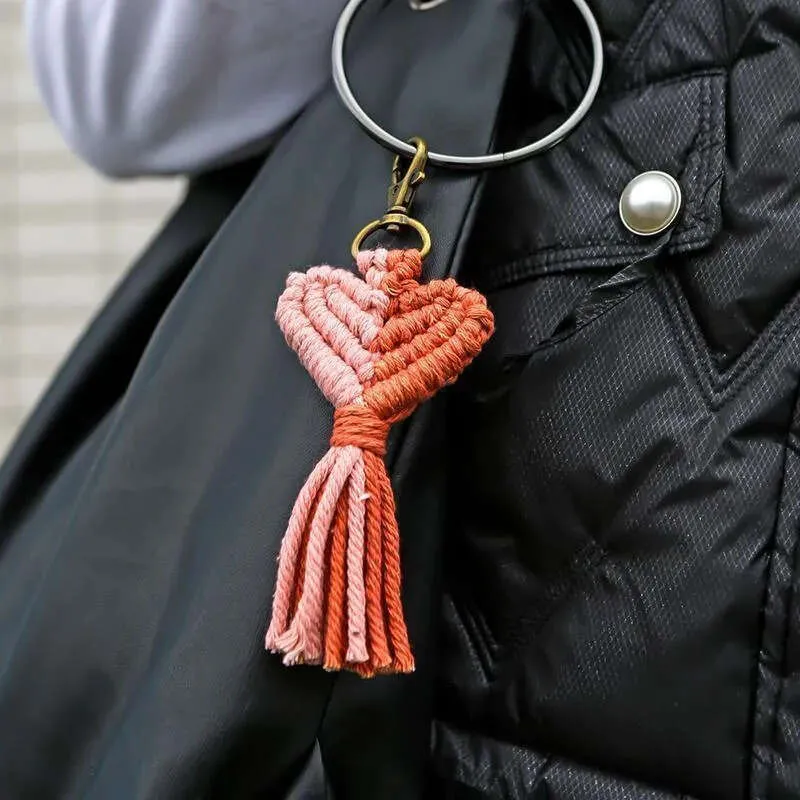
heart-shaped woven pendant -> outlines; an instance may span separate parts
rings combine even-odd
[[[281,548],[272,617],[266,639],[266,648],[283,654],[285,663],[323,664],[329,670],[349,669],[368,676],[381,672],[409,672],[415,668],[402,608],[400,550],[393,493],[383,459],[390,425],[411,415],[418,405],[455,379],[479,352],[493,330],[493,318],[482,295],[447,279],[419,284],[422,260],[417,250],[359,252],[357,263],[363,279],[345,270],[320,267],[290,275],[275,316],[290,345],[335,408],[331,448],[312,473],[296,500]]]
[[[493,317],[483,296],[448,279],[419,284],[423,258],[431,243],[426,228],[407,214],[416,189],[425,178],[426,144],[417,138],[417,151],[404,173],[399,158],[395,160],[387,214],[363,228],[352,245],[360,275],[323,265],[289,276],[275,316],[287,340],[335,410],[330,450],[314,469],[297,497],[281,547],[271,620],[266,636],[266,648],[283,655],[285,664],[321,664],[328,670],[350,669],[365,677],[381,673],[406,673],[415,669],[402,606],[400,547],[393,492],[383,458],[390,426],[412,414],[419,404],[456,379],[493,333]],[[422,237],[422,250],[359,250],[364,239],[380,228],[412,227]]]

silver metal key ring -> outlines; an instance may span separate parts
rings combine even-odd
[[[599,90],[603,71],[603,42],[599,26],[586,0],[571,0],[583,18],[590,34],[593,56],[592,73],[585,93],[580,103],[565,121],[549,134],[523,147],[502,153],[474,156],[460,156],[429,152],[428,161],[437,166],[461,169],[483,169],[501,166],[520,161],[551,148],[574,130],[587,114]],[[348,81],[344,61],[344,54],[347,36],[353,19],[361,6],[369,0],[349,0],[340,16],[335,30],[332,47],[332,73],[335,86],[345,106],[369,135],[397,154],[411,156],[415,154],[415,148],[407,142],[394,136],[379,125],[365,112],[356,99]]]
[[[443,4],[448,0],[409,0],[409,5],[412,10],[417,11],[429,11]]]

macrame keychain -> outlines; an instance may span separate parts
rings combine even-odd
[[[427,228],[408,214],[416,190],[425,178],[426,164],[473,170],[508,165],[549,149],[573,130],[586,115],[599,89],[603,63],[602,41],[596,21],[585,0],[571,0],[589,28],[594,61],[590,81],[580,105],[552,132],[534,142],[509,152],[478,156],[459,156],[430,153],[421,138],[405,143],[380,127],[358,104],[348,82],[344,65],[345,40],[354,16],[365,0],[348,0],[335,29],[332,52],[334,84],[345,106],[368,133],[399,155],[395,159],[387,214],[366,226],[354,239],[352,251],[360,275],[325,265],[290,274],[275,317],[288,342],[334,408],[331,447],[307,479],[296,500],[281,547],[271,620],[266,636],[266,649],[282,654],[285,664],[320,664],[329,670],[350,670],[366,677],[381,673],[409,673],[415,668],[402,606],[400,543],[392,488],[384,460],[390,426],[410,416],[420,404],[457,379],[492,334],[494,321],[483,296],[449,279],[421,283],[422,263],[432,244]],[[421,250],[360,250],[363,241],[379,229],[397,230],[402,227],[414,229],[422,240]],[[439,0],[411,5],[422,11],[443,4]],[[400,156],[411,160],[405,170]]]
[[[417,150],[405,175],[396,158],[388,214],[361,230],[352,247],[361,278],[346,270],[323,266],[290,275],[278,303],[276,319],[290,345],[335,410],[330,450],[314,469],[296,500],[281,548],[271,623],[266,638],[267,649],[284,654],[286,664],[321,664],[328,670],[350,669],[366,676],[381,672],[406,673],[415,669],[401,601],[400,544],[393,491],[383,458],[391,425],[410,416],[419,405],[455,379],[478,353],[493,331],[493,318],[482,295],[449,279],[420,283],[423,259],[432,245],[426,228],[407,214],[416,189],[423,180],[428,148],[422,140],[414,139]],[[379,228],[413,227],[423,239],[422,250],[359,250],[364,239]]]

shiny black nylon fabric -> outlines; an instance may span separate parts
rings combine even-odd
[[[236,205],[254,170],[201,183],[100,315],[65,367],[14,448],[0,475],[0,793],[3,800],[50,798],[195,798],[308,797],[332,787],[340,798],[420,797],[428,754],[438,559],[444,499],[441,437],[434,436],[435,403],[395,432],[389,460],[404,529],[405,607],[419,669],[412,677],[369,682],[312,669],[287,669],[263,648],[278,549],[293,501],[310,470],[328,446],[332,411],[284,342],[272,316],[288,270],[339,258],[346,264],[354,231],[384,210],[392,157],[362,134],[330,89],[289,130]],[[365,103],[395,130],[410,136],[435,113],[438,126],[431,143],[468,153],[488,151],[520,19],[517,4],[470,1],[428,18],[399,3],[371,5],[350,57],[351,77]],[[428,276],[443,276],[457,267],[479,182],[475,176],[443,175],[429,182],[418,205],[438,245],[425,265]],[[431,74],[470,103],[451,102],[432,91]],[[414,59],[397,42],[415,43]]]
[[[240,252],[212,246],[194,270],[186,263],[149,295],[154,317],[190,269],[193,273],[155,335],[184,341],[175,353],[152,344],[134,381],[103,421],[99,407],[72,402],[90,367],[84,362],[29,429],[3,473],[0,586],[0,784],[6,797],[205,797],[372,798],[701,800],[800,797],[800,606],[796,597],[800,467],[798,456],[798,135],[800,10],[795,2],[595,0],[610,61],[602,96],[577,134],[543,157],[490,176],[477,209],[470,200],[474,183],[435,183],[422,194],[424,216],[451,214],[436,231],[450,243],[433,270],[459,266],[461,279],[488,291],[499,329],[484,357],[443,401],[416,419],[394,461],[412,596],[435,582],[435,535],[445,528],[444,593],[434,650],[424,649],[421,674],[412,682],[331,680],[313,670],[283,671],[256,650],[261,615],[271,588],[278,509],[325,442],[324,413],[289,354],[279,357],[282,393],[313,408],[312,420],[285,422],[309,452],[279,450],[264,410],[275,400],[275,383],[258,371],[269,338],[270,295],[280,282],[271,259],[257,280],[251,254],[269,250],[253,221],[263,219],[263,195],[250,193],[246,221],[233,228]],[[511,146],[546,128],[577,99],[590,65],[579,21],[562,2],[529,4],[501,116],[499,145]],[[108,530],[145,550],[80,551],[63,569],[74,586],[88,585],[73,607],[51,606],[53,542],[65,526],[53,522],[98,480],[95,449],[120,432],[116,415],[148,404],[117,467],[126,481],[103,490],[132,495]],[[616,220],[618,192],[634,174],[659,167],[680,179],[687,204],[676,228],[656,241],[635,239]],[[353,205],[332,222],[311,202],[307,261],[346,247],[347,232],[382,194],[385,161],[367,145],[352,158],[374,160]],[[181,499],[173,484],[146,472],[183,448],[213,471],[200,494],[214,499],[184,507],[185,531],[159,516]],[[436,672],[427,781],[420,783],[431,669]],[[130,650],[100,648],[103,617],[120,625]],[[143,682],[125,683],[132,653],[152,641]],[[114,606],[96,576],[116,562],[123,583]],[[431,594],[411,598],[414,634],[424,637]],[[110,758],[96,767],[92,724],[112,719],[101,735]],[[141,625],[161,598],[148,595],[159,580],[171,590],[160,617]],[[454,79],[425,64],[432,98]],[[118,341],[139,314],[111,318]],[[131,708],[136,725],[116,725],[119,702]],[[460,128],[430,117],[467,144],[469,119]],[[205,286],[203,308],[186,310],[196,285]],[[101,350],[113,337],[102,327],[92,344]],[[401,102],[407,114],[421,99],[409,93]],[[127,456],[145,450],[150,458],[128,466]],[[155,427],[167,440],[157,447],[147,437]],[[253,298],[230,294],[242,281]],[[153,499],[154,483],[173,494]],[[51,621],[36,634],[37,614]]]

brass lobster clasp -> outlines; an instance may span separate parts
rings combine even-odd
[[[421,240],[420,254],[423,259],[431,250],[431,236],[423,224],[409,215],[409,210],[417,190],[426,177],[425,171],[428,155],[427,143],[419,138],[414,138],[409,141],[417,150],[406,167],[403,163],[409,159],[398,155],[393,162],[392,179],[388,194],[388,210],[382,217],[368,224],[357,234],[352,244],[351,251],[354,258],[358,258],[358,252],[365,239],[380,229],[384,229],[395,232],[404,227],[413,229],[419,236]]]
[[[388,198],[388,213],[399,213],[408,214],[417,189],[426,178],[425,168],[427,164],[428,150],[426,142],[417,136],[409,140],[416,148],[416,152],[411,158],[410,162],[405,169],[403,165],[404,157],[399,155],[394,158],[392,173],[392,182],[389,189]]]

